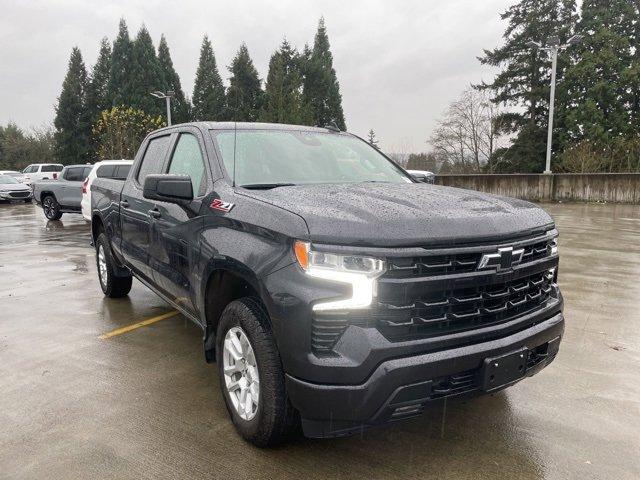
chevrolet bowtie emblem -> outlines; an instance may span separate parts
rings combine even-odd
[[[513,247],[506,247],[504,248],[499,248],[497,253],[483,254],[477,268],[478,270],[491,269],[496,269],[497,271],[501,271],[510,269],[515,265],[519,264],[522,260],[524,249],[513,250]]]

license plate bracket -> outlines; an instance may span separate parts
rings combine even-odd
[[[483,365],[481,373],[481,388],[486,392],[491,392],[505,387],[523,378],[526,372],[526,366],[529,353],[527,347],[499,356],[485,359]]]

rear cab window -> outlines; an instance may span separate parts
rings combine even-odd
[[[150,174],[157,174],[162,173],[162,169],[167,149],[169,145],[170,135],[163,135],[165,136],[155,137],[150,140],[145,151],[136,175],[136,181],[143,187],[145,178]]]
[[[67,169],[64,175],[64,179],[68,181],[82,181],[86,178],[84,174],[85,167],[72,167]]]
[[[44,172],[58,172],[62,171],[63,167],[59,165],[43,165],[41,171]]]

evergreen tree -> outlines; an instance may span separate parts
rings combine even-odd
[[[127,26],[125,20],[121,19],[119,25],[119,31],[113,46],[111,65],[111,70],[108,85],[108,97],[111,101],[113,105],[131,105],[133,100],[131,78],[131,73],[133,62],[133,45],[130,39]]]
[[[63,164],[78,163],[83,163],[88,160],[90,131],[90,121],[86,107],[87,74],[80,50],[74,46],[70,57],[68,70],[62,86],[62,91],[58,99],[54,124],[56,129],[55,136],[55,155],[58,161]]]
[[[105,110],[111,107],[111,101],[109,97],[108,86],[111,68],[111,47],[106,37],[101,40],[99,53],[97,61],[93,68],[87,87],[86,100],[86,109],[90,124],[93,125],[97,119],[101,111]],[[96,145],[94,140],[90,137],[90,159],[95,158]]]
[[[368,134],[368,143],[374,147],[379,149],[378,144],[379,142],[376,137],[375,133],[373,129],[370,129],[369,133]]]
[[[504,45],[493,50],[485,50],[480,63],[503,68],[491,84],[480,84],[478,88],[491,90],[495,103],[518,107],[517,110],[504,112],[495,120],[504,133],[516,135],[512,145],[496,152],[504,169],[510,171],[542,171],[545,158],[549,100],[551,61],[547,52],[527,46],[530,41],[545,43],[550,37],[557,36],[563,43],[572,35],[576,20],[574,0],[521,0],[501,15],[501,19],[509,21],[504,36]],[[561,55],[558,60],[557,81],[561,84],[564,70],[569,62],[569,55]],[[557,115],[556,129],[562,129],[563,115]]]
[[[284,123],[304,125],[314,123],[310,107],[304,103],[302,92],[303,85],[302,58],[298,53],[285,39],[279,49],[271,56],[264,97],[264,109],[261,116],[262,121],[277,123]]]
[[[633,103],[637,101],[638,85],[637,75],[632,74],[635,50],[632,41],[638,20],[637,11],[629,0],[583,0],[578,31],[587,33],[580,44],[573,47],[577,62],[567,70],[565,83],[563,89],[568,100],[568,110],[566,116],[567,133],[563,140],[569,144],[585,140],[598,149],[610,148],[617,139],[623,138],[637,132],[638,125],[633,125],[632,120]]]
[[[319,22],[312,51],[305,47],[305,60],[304,99],[311,107],[315,124],[321,126],[334,124],[342,130],[346,129],[345,121],[342,106],[342,98],[339,89],[339,85],[333,65],[333,61],[324,20],[322,17]]]
[[[188,122],[190,118],[190,106],[181,87],[180,79],[174,68],[166,38],[162,34],[158,49],[158,60],[164,81],[163,91],[173,91],[175,96],[171,99],[172,121],[178,123]]]
[[[235,121],[245,121],[250,122],[257,121],[261,111],[263,92],[261,88],[261,81],[250,57],[246,45],[242,44],[238,52],[233,60],[229,70],[232,75],[230,79],[230,85],[227,90],[226,101],[227,119]]]
[[[217,67],[215,57],[210,40],[205,34],[202,44],[200,53],[199,64],[197,69],[192,101],[193,101],[192,114],[194,120],[203,121],[217,121],[225,119],[225,89]]]
[[[142,26],[137,35],[133,45],[132,54],[133,62],[130,74],[131,84],[131,94],[132,96],[130,106],[141,110],[153,116],[161,115],[166,118],[166,109],[165,102],[151,96],[151,92],[158,91],[164,91],[165,81],[161,67],[157,57],[154,45],[150,35],[146,27]]]

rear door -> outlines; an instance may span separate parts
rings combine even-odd
[[[203,199],[209,188],[209,176],[206,162],[204,142],[198,129],[194,128],[186,128],[177,134],[165,170],[168,174],[187,175],[191,178],[194,199],[191,205],[184,206],[163,202],[156,202],[154,216],[151,220],[151,250],[155,267],[156,282],[169,298],[189,311],[195,314],[195,286],[193,280],[193,274],[199,254],[199,232],[202,227],[202,218],[199,214]]]
[[[152,137],[148,140],[141,158],[136,165],[135,170],[129,180],[125,182],[120,201],[120,213],[122,237],[121,250],[124,257],[133,270],[142,278],[152,283],[153,276],[150,261],[150,212],[155,206],[154,202],[148,200],[143,197],[143,190],[144,180],[147,175],[162,173],[170,142],[171,133]]]

